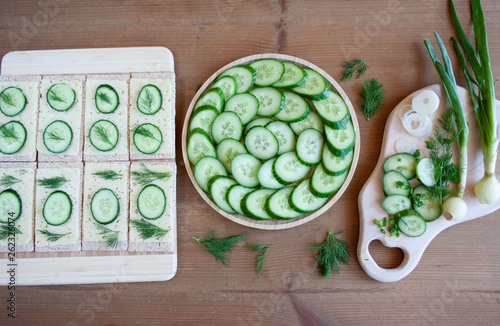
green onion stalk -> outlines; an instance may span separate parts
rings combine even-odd
[[[477,182],[474,188],[474,192],[480,203],[485,204],[495,204],[500,198],[500,184],[495,176],[496,162],[497,158],[499,141],[497,133],[497,127],[498,121],[496,116],[495,83],[492,73],[489,54],[486,29],[483,11],[480,0],[471,0],[471,8],[477,52],[468,39],[460,23],[452,0],[450,0],[450,7],[452,20],[458,35],[460,43],[456,39],[452,38],[452,42],[455,48],[461,69],[464,73],[477,121],[480,135],[482,150],[484,158],[484,175],[482,179]],[[469,71],[465,57],[467,58],[474,76]],[[474,89],[477,88],[477,95]],[[462,46],[465,56],[461,49]]]
[[[451,196],[444,201],[442,206],[443,210],[443,216],[449,220],[460,220],[465,217],[467,210],[467,206],[463,198],[465,190],[467,177],[468,154],[467,150],[468,136],[469,132],[466,117],[459,98],[456,82],[451,64],[451,60],[443,43],[437,32],[434,32],[437,41],[441,51],[443,59],[443,65],[439,60],[430,41],[427,38],[424,42],[438,74],[441,80],[449,103],[454,113],[458,136],[459,154],[459,160],[458,165],[460,180],[457,193],[455,197]]]

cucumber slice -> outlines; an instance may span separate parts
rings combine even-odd
[[[338,156],[344,156],[348,154],[354,147],[356,136],[353,125],[351,120],[349,120],[345,127],[341,129],[333,129],[326,125],[324,125],[325,134],[327,143],[330,151],[334,154]]]
[[[309,173],[310,167],[302,164],[298,159],[295,151],[291,151],[280,155],[276,160],[273,165],[273,174],[278,181],[282,184],[286,185],[291,184],[298,181],[303,178]]]
[[[317,112],[322,119],[325,124],[334,129],[343,129],[350,119],[350,115],[349,110],[346,104],[340,95],[334,92],[329,91],[327,98],[318,101],[313,99],[312,103]]]
[[[258,172],[261,166],[261,162],[255,157],[250,154],[243,153],[235,156],[231,163],[231,172],[235,180],[240,184],[244,186],[249,188],[258,187],[260,183],[258,179]]]
[[[147,115],[152,115],[159,111],[162,105],[163,98],[160,90],[157,86],[149,84],[144,86],[140,91],[138,95],[136,105],[140,112]]]
[[[47,149],[49,151],[53,153],[61,153],[67,150],[71,144],[73,135],[71,127],[65,122],[61,120],[56,120],[49,124],[45,129],[43,133],[43,143]]]
[[[72,107],[76,99],[76,94],[74,90],[68,85],[64,83],[59,83],[51,86],[48,90],[46,96],[48,105],[53,109],[57,111],[66,111]]]
[[[417,159],[413,155],[406,153],[399,153],[391,156],[386,159],[383,164],[383,169],[385,173],[393,170],[401,173],[409,180],[413,179],[416,174],[416,165]]]
[[[255,96],[251,94],[247,93],[241,93],[235,95],[228,100],[224,109],[224,111],[228,111],[235,112],[240,118],[242,125],[245,125],[251,121],[256,115],[259,108],[259,102]]]
[[[401,211],[406,210],[411,208],[411,203],[410,199],[406,196],[400,195],[388,195],[382,202],[382,206],[383,208],[388,214],[393,215]]]
[[[295,64],[290,62],[283,62],[284,67],[285,71],[283,75],[280,80],[273,84],[274,87],[285,88],[291,88],[300,86],[306,82],[308,77],[307,73],[302,68]]]
[[[118,217],[120,208],[118,199],[114,192],[107,188],[102,188],[95,193],[92,197],[90,206],[92,217],[99,223],[104,225],[109,224],[115,221]]]
[[[310,178],[305,178],[300,184],[295,187],[290,196],[290,207],[294,210],[300,213],[306,213],[315,211],[322,207],[328,200],[328,198],[323,198],[315,196],[312,192],[310,186]]]
[[[256,72],[252,67],[245,65],[241,66],[237,66],[229,68],[220,74],[218,78],[226,76],[231,76],[235,78],[237,82],[237,92],[242,93],[246,92],[253,87],[256,77]]]
[[[285,97],[285,104],[283,108],[279,113],[274,116],[281,121],[290,122],[295,122],[300,121],[306,119],[310,111],[309,105],[304,98],[296,94],[291,92],[285,91],[283,93]]]
[[[421,215],[417,212],[413,210],[406,210],[396,214],[395,217],[397,221],[397,225],[400,231],[404,234],[410,237],[419,237],[425,233],[426,229],[426,222]]]
[[[239,116],[235,113],[231,111],[225,111],[218,115],[214,120],[212,126],[212,136],[214,140],[218,145],[223,139],[229,138],[237,140],[240,140],[243,131],[243,127]]]
[[[349,169],[350,165],[351,166],[354,155],[354,151],[350,151],[349,153],[342,157],[335,155],[328,149],[328,145],[325,143],[323,147],[322,156],[321,160],[325,173],[329,175],[334,176],[342,174]]]
[[[221,90],[222,90],[225,102],[227,102],[231,97],[237,93],[237,84],[236,79],[232,76],[225,76],[215,81],[211,88],[217,88]]]
[[[6,87],[0,94],[0,110],[5,116],[11,117],[17,115],[23,111],[26,105],[27,101],[25,96],[23,92],[20,88],[14,87]]]
[[[208,192],[208,181],[214,176],[218,175],[227,176],[227,172],[226,172],[225,168],[221,162],[215,158],[210,156],[206,156],[198,160],[198,161],[194,167],[194,175],[195,179],[200,187],[203,191]]]
[[[316,166],[316,167],[312,175],[311,180],[310,189],[313,195],[317,197],[326,198],[330,197],[338,191],[344,183],[348,175],[347,170],[342,174],[335,176],[331,176],[327,174],[324,170],[323,166],[320,164]]]
[[[274,120],[265,125],[265,128],[271,131],[276,138],[278,142],[279,146],[278,155],[282,154],[286,152],[295,150],[296,146],[296,139],[294,134],[292,130],[289,125],[283,122],[279,121],[274,121]]]
[[[292,90],[301,95],[312,100],[319,100],[327,98],[330,90],[328,85],[324,77],[314,70],[309,68],[303,68],[307,74],[308,78],[306,82],[300,86],[292,88]]]
[[[386,173],[383,177],[382,184],[384,192],[386,196],[393,195],[398,195],[409,196],[411,192],[410,184],[407,178],[401,173],[393,170]]]
[[[106,152],[111,150],[115,148],[118,142],[119,136],[119,132],[116,126],[113,122],[106,120],[97,120],[91,127],[89,131],[89,138],[90,142],[97,150]],[[135,132],[134,134],[134,143],[135,141]]]
[[[265,211],[265,206],[267,199],[276,191],[272,189],[261,188],[253,191],[245,195],[242,200],[241,207],[243,212],[245,216],[255,219],[260,220],[267,220],[273,218]]]
[[[231,172],[231,163],[233,158],[237,155],[243,153],[248,153],[244,145],[238,141],[233,139],[228,138],[220,142],[217,147],[216,154],[217,157],[225,167],[228,172]]]
[[[259,108],[257,114],[260,116],[271,116],[275,115],[281,111],[284,106],[285,102],[285,98],[282,92],[276,88],[270,87],[258,87],[251,90],[250,94],[254,95],[258,100],[259,104]]]
[[[5,189],[0,194],[0,223],[7,223],[12,222],[18,219],[21,214],[22,210],[22,203],[21,198],[15,190],[11,189]]]
[[[312,128],[317,130],[322,133],[324,132],[324,126],[322,121],[319,115],[314,111],[310,111],[307,117],[303,120],[289,124],[292,129],[297,136],[304,130],[307,129]]]
[[[119,97],[117,91],[110,85],[104,84],[97,87],[95,95],[95,104],[97,109],[102,113],[106,114],[113,113],[117,108],[119,104]]]
[[[275,156],[278,152],[279,148],[279,144],[276,138],[273,133],[264,127],[260,126],[255,126],[248,132],[245,138],[244,142],[247,149],[249,153],[262,160],[267,160]]]
[[[207,134],[202,129],[196,128],[191,133],[188,141],[187,150],[187,154],[189,162],[194,166],[200,159],[206,156],[216,157],[216,153],[215,148],[213,144]]]
[[[226,212],[230,214],[235,214],[236,211],[232,209],[227,200],[226,196],[229,188],[233,185],[238,184],[234,180],[228,177],[222,176],[214,176],[209,180],[208,185],[209,193],[214,203],[221,209]]]
[[[228,190],[226,195],[226,199],[231,208],[239,214],[244,215],[243,211],[241,209],[241,202],[244,196],[248,193],[255,190],[255,188],[250,188],[242,186],[238,184],[237,184],[230,186]]]
[[[256,86],[269,86],[279,81],[282,77],[285,71],[284,65],[281,61],[274,59],[262,59],[253,62],[249,65],[256,71],[256,78],[254,82]]]
[[[419,181],[424,185],[428,187],[432,187],[436,184],[434,171],[435,171],[434,165],[432,159],[428,158],[429,157],[424,157],[417,161],[416,166],[416,175]]]
[[[17,121],[10,121],[0,126],[0,152],[4,154],[12,154],[16,153],[21,150],[25,143],[26,142],[27,134],[26,130],[23,124]]]
[[[254,119],[246,125],[244,131],[244,135],[246,135],[251,128],[255,126],[265,126],[270,122],[275,121],[274,119],[266,117],[258,117]]]
[[[285,187],[278,190],[268,198],[265,205],[265,209],[268,214],[273,218],[286,220],[298,217],[303,214],[293,210],[290,206],[290,196],[295,187],[288,186],[290,187]]]
[[[283,187],[284,185],[279,182],[274,176],[272,169],[274,162],[277,159],[274,157],[262,164],[258,172],[258,178],[259,182],[263,187],[271,189],[279,189]]]
[[[198,108],[194,113],[191,120],[189,128],[190,133],[193,129],[199,128],[205,131],[210,138],[212,134],[212,128],[213,122],[219,113],[215,107],[210,105],[203,105]]]
[[[225,101],[224,100],[224,93],[218,88],[211,88],[208,92],[201,96],[196,103],[193,109],[196,113],[196,110],[202,106],[207,105],[213,106],[217,109],[218,113],[222,112],[222,110],[224,106]]]
[[[160,130],[157,126],[150,123],[146,123],[134,128],[133,138],[133,142],[135,146],[141,153],[148,154],[152,154],[158,151],[163,141],[163,136]]]
[[[166,205],[166,197],[164,192],[161,188],[154,184],[151,184],[144,187],[141,191],[137,199],[137,205],[139,212],[145,219],[150,220],[155,220],[161,217],[165,211]]]
[[[434,196],[430,194],[428,188],[424,185],[419,185],[413,190],[412,197],[413,209],[419,213],[424,219],[427,222],[433,221],[440,217],[442,213],[442,207]]]
[[[42,214],[45,221],[50,225],[54,226],[58,226],[63,224],[68,221],[71,215],[72,209],[72,202],[68,194],[62,191],[58,190],[51,193],[48,197],[44,203],[42,210]]]
[[[307,166],[313,166],[321,161],[321,157],[323,146],[324,139],[321,133],[315,129],[306,129],[298,136],[296,148],[297,156],[299,161],[303,164]]]

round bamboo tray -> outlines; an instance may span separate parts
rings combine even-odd
[[[316,218],[324,213],[334,205],[340,198],[350,183],[354,174],[358,162],[360,147],[360,136],[359,127],[355,112],[351,102],[343,90],[333,78],[320,68],[309,62],[293,56],[270,53],[248,56],[234,61],[221,68],[212,75],[199,89],[192,100],[187,111],[183,126],[182,135],[182,154],[188,175],[195,188],[202,198],[217,212],[232,221],[245,226],[259,229],[272,230],[278,230],[291,228],[308,222]],[[354,157],[346,181],[336,194],[329,198],[329,199],[323,207],[316,211],[291,220],[256,220],[236,214],[229,214],[220,209],[198,185],[194,178],[193,169],[188,159],[186,150],[189,130],[189,124],[194,105],[197,101],[209,88],[218,75],[227,69],[234,66],[248,64],[256,60],[265,58],[272,58],[292,62],[300,66],[313,69],[320,73],[328,82],[331,89],[335,91],[343,98],[349,109],[356,136],[354,151]]]

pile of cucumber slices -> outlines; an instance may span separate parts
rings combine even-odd
[[[200,188],[207,193],[218,207],[229,214],[238,214],[255,219],[291,219],[318,210],[340,189],[346,179],[353,160],[356,135],[348,107],[340,95],[331,90],[326,80],[316,71],[291,62],[274,59],[260,59],[245,65],[234,66],[222,72],[207,91],[195,103],[189,127],[187,154],[189,161],[194,168],[194,177]]]

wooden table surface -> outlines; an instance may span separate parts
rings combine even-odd
[[[402,99],[415,90],[440,82],[422,43],[436,29],[452,49],[447,39],[454,34],[446,1],[423,0],[353,1],[236,1],[160,1],[18,0],[0,2],[0,57],[13,50],[146,46],[165,46],[174,53],[177,81],[177,114],[178,214],[178,274],[169,282],[16,287],[16,320],[7,317],[6,300],[9,294],[5,287],[0,290],[0,325],[154,325],[177,324],[324,325],[394,324],[427,325],[500,325],[500,212],[444,230],[429,246],[416,269],[407,277],[396,283],[380,283],[367,276],[358,263],[356,256],[359,226],[357,200],[358,192],[372,172],[378,158],[386,119],[391,111]],[[370,67],[364,78],[376,77],[384,84],[386,97],[382,110],[370,121],[365,120],[359,109],[360,79],[341,84],[356,108],[361,132],[361,155],[353,181],[341,199],[324,215],[302,226],[282,231],[261,231],[238,225],[217,214],[199,196],[188,178],[181,155],[180,136],[185,113],[198,87],[214,72],[227,63],[247,55],[272,52],[293,55],[314,63],[338,80],[341,76],[343,60],[358,58],[365,60]],[[191,238],[215,230],[220,237],[245,232],[251,242],[274,245],[267,257],[262,278],[256,278],[252,252],[240,245],[231,254],[231,268],[220,264]],[[340,273],[325,280],[318,275],[310,247],[314,241],[322,241],[328,231],[344,231],[340,237],[348,242],[352,256],[350,264],[342,267]],[[483,0],[486,16],[494,76],[500,76],[500,1]],[[389,268],[398,266],[403,256],[400,250],[372,243],[371,251],[381,266]],[[456,6],[468,33],[472,35],[468,0],[456,0]],[[464,80],[460,75],[458,82],[464,86]]]

